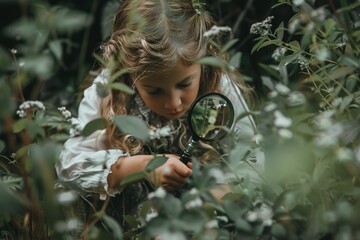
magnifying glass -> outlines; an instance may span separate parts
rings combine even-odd
[[[187,148],[182,154],[180,160],[185,164],[191,161],[191,153],[194,148],[199,140],[203,141],[212,142],[220,139],[224,137],[232,126],[234,121],[234,110],[233,106],[231,102],[225,95],[218,93],[208,93],[196,99],[192,104],[189,110],[187,120],[191,133],[191,138]]]

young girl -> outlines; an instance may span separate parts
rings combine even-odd
[[[221,68],[197,64],[196,61],[202,57],[209,56],[222,57],[219,51],[209,43],[212,37],[205,37],[204,33],[210,30],[215,23],[209,14],[190,0],[124,0],[117,11],[113,24],[112,33],[108,41],[102,45],[104,62],[115,61],[117,67],[113,69],[103,69],[93,82],[91,86],[84,91],[84,96],[79,107],[79,121],[82,128],[90,121],[99,118],[111,119],[115,115],[130,115],[140,117],[152,131],[164,129],[169,134],[155,135],[149,142],[143,143],[139,140],[123,133],[113,125],[103,130],[99,130],[85,138],[80,136],[72,137],[65,143],[63,152],[56,166],[59,179],[64,185],[74,186],[87,195],[97,196],[101,199],[112,197],[109,207],[109,213],[123,224],[122,215],[127,214],[136,214],[139,205],[147,198],[147,194],[155,187],[162,187],[170,192],[180,189],[191,175],[191,164],[185,165],[178,159],[188,142],[190,134],[186,125],[186,117],[189,107],[197,97],[210,92],[220,92],[226,95],[234,104],[236,117],[248,109],[238,87]],[[131,174],[144,170],[146,166],[154,157],[154,153],[169,157],[165,164],[154,170],[144,181],[128,184],[125,188],[118,183]],[[105,99],[97,95],[97,85],[107,83],[114,72],[126,68],[126,73],[117,78],[116,82],[124,83],[135,90],[135,94],[129,94],[114,89]],[[240,138],[251,140],[254,132],[254,126],[251,118],[244,118],[234,126]],[[219,159],[215,151],[219,144],[200,149],[196,156],[203,162]],[[257,159],[256,164],[263,165],[262,159]],[[249,174],[246,169],[244,176]]]

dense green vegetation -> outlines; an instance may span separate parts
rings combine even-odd
[[[263,187],[255,190],[247,181],[239,180],[234,182],[234,191],[224,197],[225,205],[220,205],[208,198],[208,190],[216,176],[223,174],[222,169],[212,168],[197,171],[198,165],[194,164],[194,188],[179,199],[158,189],[145,205],[159,210],[159,214],[144,214],[139,220],[128,216],[127,221],[134,226],[142,225],[140,234],[143,239],[153,236],[163,235],[165,239],[299,239],[360,239],[360,8],[360,1],[341,0],[337,1],[294,0],[262,1],[208,0],[208,7],[217,17],[222,25],[233,27],[231,38],[220,47],[232,56],[230,64],[240,69],[246,82],[255,89],[256,99],[251,115],[256,119],[258,126],[256,137],[258,144],[250,147],[254,149],[259,148],[266,154],[266,170],[261,175]],[[9,11],[14,14],[1,20],[0,76],[0,239],[71,239],[77,227],[87,223],[83,236],[89,239],[121,239],[125,236],[135,236],[137,232],[124,232],[114,220],[105,214],[106,202],[88,223],[62,213],[80,198],[74,191],[55,191],[56,177],[54,167],[63,143],[75,129],[71,116],[76,114],[80,85],[96,63],[97,45],[109,35],[109,17],[114,8],[114,2],[93,0],[82,4],[71,1],[0,1],[2,15]],[[247,164],[248,158],[240,158],[248,148],[248,144],[239,140],[229,155],[229,167],[236,176],[237,170]],[[104,121],[99,120],[89,124],[82,134],[86,135],[102,126]],[[224,66],[216,59],[208,59],[202,63]],[[123,126],[134,129],[132,124],[124,122]],[[146,138],[141,132],[132,134]]]

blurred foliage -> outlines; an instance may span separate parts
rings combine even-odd
[[[360,1],[331,1],[299,0],[255,1],[208,0],[208,7],[222,24],[233,28],[229,41],[218,47],[231,55],[230,64],[211,59],[201,59],[200,63],[220,66],[226,69],[239,68],[248,84],[254,87],[259,98],[254,111],[250,113],[257,119],[258,129],[253,144],[239,139],[229,155],[228,167],[235,178],[233,184],[234,190],[223,197],[224,204],[218,204],[209,193],[218,178],[224,177],[224,170],[210,165],[201,170],[194,161],[192,182],[194,187],[179,198],[167,193],[160,188],[151,194],[144,205],[141,217],[125,216],[127,223],[135,228],[134,232],[123,232],[118,223],[105,214],[107,200],[88,223],[63,213],[81,197],[75,191],[55,191],[56,178],[54,167],[64,142],[70,135],[81,133],[71,113],[76,113],[79,86],[93,67],[98,45],[108,36],[112,13],[117,3],[113,1],[88,1],[84,3],[34,0],[30,1],[0,1],[2,17],[0,55],[0,235],[2,239],[76,239],[75,234],[87,224],[83,235],[88,239],[119,239],[137,236],[144,239],[161,235],[167,239],[360,239],[360,142],[360,93],[359,89],[360,49]],[[255,188],[248,179],[238,176],[241,169],[247,166],[252,152],[260,148],[266,155],[266,170],[261,175],[263,188]],[[142,123],[119,117],[116,122],[134,135],[146,139]],[[83,129],[81,134],[85,136],[109,123],[97,118]],[[104,94],[111,88],[130,91],[122,86],[111,84],[98,87]],[[164,158],[155,158],[145,171],[150,171],[163,163]],[[129,177],[123,184],[144,177],[144,172]]]

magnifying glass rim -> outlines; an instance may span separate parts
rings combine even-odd
[[[214,138],[209,138],[201,137],[197,135],[193,128],[191,119],[192,111],[195,105],[202,100],[207,97],[211,95],[216,95],[225,100],[228,105],[230,108],[232,114],[232,118],[230,120],[231,122],[229,128],[230,129],[232,128],[234,121],[234,108],[232,103],[229,98],[224,95],[224,94],[216,92],[212,92],[205,94],[198,97],[191,105],[188,112],[187,121],[192,134],[192,138],[195,140],[201,140],[209,142],[212,142],[218,140],[222,138],[226,135],[226,132],[223,134]]]

